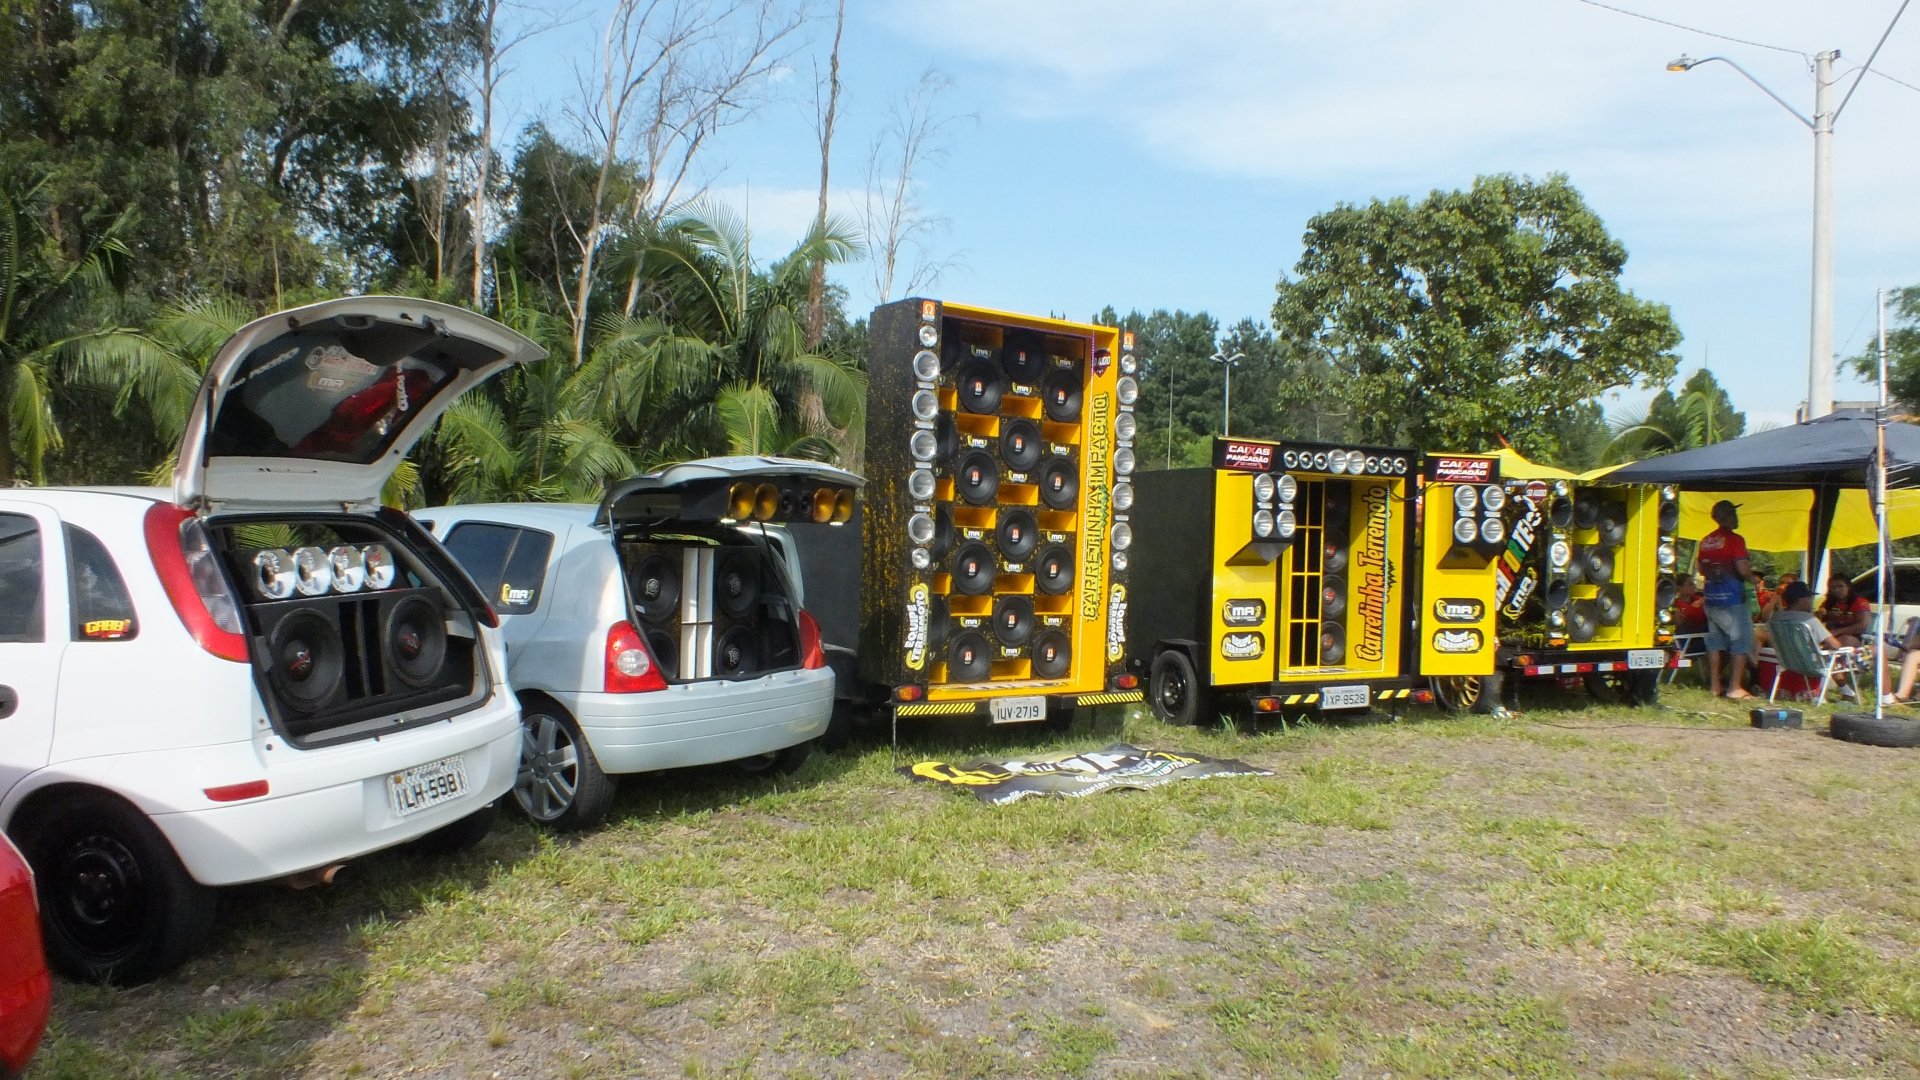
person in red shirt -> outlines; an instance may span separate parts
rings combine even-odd
[[[1700,593],[1696,579],[1691,574],[1680,577],[1674,605],[1674,611],[1678,632],[1685,634],[1703,634],[1708,626],[1704,605],[1704,596]]]
[[[1746,583],[1750,576],[1749,554],[1743,538],[1735,531],[1739,524],[1736,504],[1722,499],[1713,505],[1711,515],[1719,527],[1699,541],[1697,563],[1705,582],[1704,596],[1707,621],[1706,637],[1710,690],[1735,700],[1753,697],[1744,687],[1747,662],[1753,651],[1753,624],[1747,604]],[[1727,681],[1722,684],[1723,652],[1731,656]]]
[[[1818,618],[1843,645],[1857,646],[1871,621],[1872,605],[1867,598],[1853,592],[1850,580],[1837,574],[1830,578],[1828,592],[1819,609]]]

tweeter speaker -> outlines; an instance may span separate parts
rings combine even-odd
[[[1565,496],[1555,496],[1549,505],[1548,516],[1550,522],[1554,527],[1565,528],[1573,523],[1575,516],[1575,504],[1571,499]]]
[[[1552,580],[1545,589],[1544,602],[1548,610],[1557,611],[1565,608],[1571,597],[1571,587],[1567,579]]]
[[[1672,533],[1678,530],[1680,519],[1680,510],[1676,501],[1663,501],[1658,512],[1658,530],[1663,533]]]
[[[1657,584],[1655,594],[1655,608],[1667,608],[1672,606],[1677,598],[1677,585],[1672,578],[1661,578]]]

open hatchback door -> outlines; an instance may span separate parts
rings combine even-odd
[[[596,524],[616,526],[715,523],[793,523],[844,524],[852,517],[856,490],[866,483],[858,474],[819,462],[768,456],[741,455],[700,459],[611,484],[596,518]]]
[[[250,322],[233,335],[210,364],[185,426],[174,477],[175,501],[193,510],[366,509],[375,506],[387,479],[430,425],[461,393],[510,365],[540,359],[546,351],[527,338],[482,315],[449,305],[406,297],[370,296],[332,300],[281,312]]]

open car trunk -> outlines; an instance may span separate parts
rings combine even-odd
[[[295,746],[309,747],[376,735],[445,718],[484,702],[490,687],[479,631],[481,619],[491,616],[469,583],[396,514],[378,515],[296,515],[219,520],[211,529],[213,544],[238,588],[242,623],[258,685],[276,730]]]
[[[794,521],[843,526],[853,513],[858,476],[820,463],[767,457],[744,456],[703,459],[624,481],[611,486],[597,520],[613,533],[626,582],[633,621],[668,681],[750,678],[801,665],[800,604],[787,553],[792,546],[779,527]]]

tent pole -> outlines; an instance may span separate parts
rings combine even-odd
[[[1884,661],[1886,636],[1894,605],[1889,601],[1888,584],[1890,553],[1887,513],[1887,490],[1886,427],[1888,422],[1887,351],[1884,293],[1883,289],[1876,291],[1878,334],[1878,393],[1876,415],[1875,483],[1873,489],[1877,528],[1876,547],[1876,600],[1882,615],[1876,628],[1880,640],[1874,642],[1873,660],[1876,672],[1874,710],[1876,718],[1884,717],[1886,666]]]

